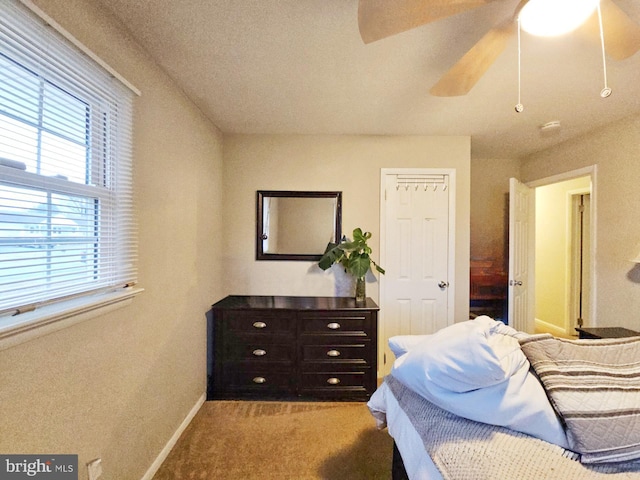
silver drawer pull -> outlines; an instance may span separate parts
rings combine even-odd
[[[327,379],[327,383],[331,385],[336,385],[340,383],[340,380],[338,378],[334,377]]]
[[[262,384],[266,383],[266,379],[263,377],[255,377],[252,379],[254,383],[258,384]]]
[[[266,350],[261,349],[257,349],[252,352],[252,354],[255,356],[263,356],[267,354]]]
[[[341,352],[337,350],[331,350],[327,352],[327,356],[332,357],[337,357],[341,355]]]
[[[262,322],[254,322],[252,326],[258,329],[261,329],[266,327],[267,325],[266,323]]]
[[[341,327],[342,326],[338,323],[334,322],[327,324],[327,328],[334,330],[340,329]]]

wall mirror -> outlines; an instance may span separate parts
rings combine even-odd
[[[257,231],[256,260],[319,260],[324,252],[329,242],[334,242],[341,237],[341,200],[342,192],[266,191],[257,191]]]

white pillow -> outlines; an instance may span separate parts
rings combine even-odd
[[[388,344],[396,359],[408,352],[412,348],[417,345],[425,339],[432,335],[398,335],[398,336],[389,337]]]
[[[566,448],[568,444],[565,432],[539,381],[529,370],[529,363],[520,349],[515,337],[525,335],[487,317],[479,317],[473,321],[452,325],[424,339],[395,361],[391,374],[408,387],[431,402],[459,416],[484,423],[502,426],[531,435]],[[513,349],[513,339],[517,343],[517,350]]]
[[[516,332],[502,323],[482,315],[474,320],[458,323],[443,329],[432,335],[418,336],[413,345],[406,339],[401,339],[407,353],[401,354],[394,364],[394,370],[401,366],[406,376],[424,377],[427,381],[445,389],[456,392],[464,392],[493,385],[504,381],[527,362],[525,355],[521,351],[518,340],[513,336],[505,335],[497,332]]]

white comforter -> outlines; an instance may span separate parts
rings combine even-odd
[[[380,430],[388,426],[388,431],[402,455],[403,463],[409,479],[414,480],[443,480],[436,466],[426,452],[421,438],[391,392],[387,384],[383,383],[374,393],[368,402],[368,406],[376,421],[377,426]]]

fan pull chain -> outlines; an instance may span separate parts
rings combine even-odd
[[[515,107],[515,112],[520,113],[525,109],[521,102],[521,25],[520,18],[518,18],[517,32],[518,54],[518,102]]]
[[[601,90],[600,95],[602,98],[606,98],[610,96],[613,90],[608,86],[607,79],[606,56],[602,17],[600,3],[598,3],[597,9],[599,22],[600,34],[602,53],[603,64],[604,82],[604,88]]]

